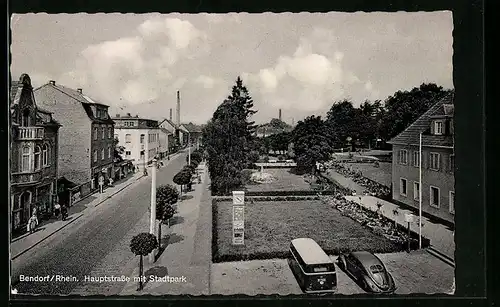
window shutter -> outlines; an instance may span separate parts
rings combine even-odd
[[[450,124],[450,120],[448,119],[445,120],[444,130],[444,134],[447,135],[451,134]]]

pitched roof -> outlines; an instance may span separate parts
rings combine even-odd
[[[201,128],[194,124],[190,123],[186,124],[182,124],[182,126],[184,126],[188,132],[192,133],[193,132],[201,132]]]
[[[433,135],[429,134],[430,126],[433,118],[437,116],[440,117],[447,115],[452,114],[454,94],[452,92],[437,102],[427,111],[407,128],[402,132],[388,142],[389,144],[412,145],[419,145],[419,135],[422,131],[422,146],[439,147],[453,147],[453,136],[449,135]]]
[[[11,105],[15,100],[17,96],[18,97],[19,96],[18,93],[19,92],[19,95],[22,89],[22,88],[19,87],[20,83],[19,81],[12,81],[10,91],[10,101]]]
[[[168,130],[168,129],[160,127],[160,130],[168,135],[169,134],[173,134],[173,132]]]

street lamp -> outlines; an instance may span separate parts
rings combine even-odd
[[[150,214],[150,233],[156,236],[156,177],[157,161],[156,156],[152,161],[153,166],[151,171],[152,171],[151,195]],[[154,250],[149,254],[149,259],[150,263],[154,263],[155,254],[155,250]]]
[[[188,131],[188,165],[191,165],[191,145],[190,134]]]

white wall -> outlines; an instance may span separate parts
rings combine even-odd
[[[159,149],[159,135],[160,131],[158,128],[144,129],[115,128],[115,136],[117,137],[119,142],[118,145],[125,147],[125,154],[122,156],[126,159],[132,160],[133,164],[142,166],[144,162],[148,162],[152,160]],[[126,143],[126,135],[130,133],[130,143]],[[140,138],[141,134],[144,135],[144,142],[140,144]],[[142,159],[140,153],[144,149],[144,159]]]

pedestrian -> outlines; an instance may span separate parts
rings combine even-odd
[[[111,178],[109,178],[109,186],[113,186],[113,179]]]
[[[33,212],[33,213],[28,222],[27,229],[27,230],[30,234],[34,232],[36,228],[37,224],[38,226],[38,221],[36,213],[36,208]]]
[[[57,201],[55,205],[54,206],[54,213],[56,218],[58,218],[61,208],[61,207],[58,201]]]

